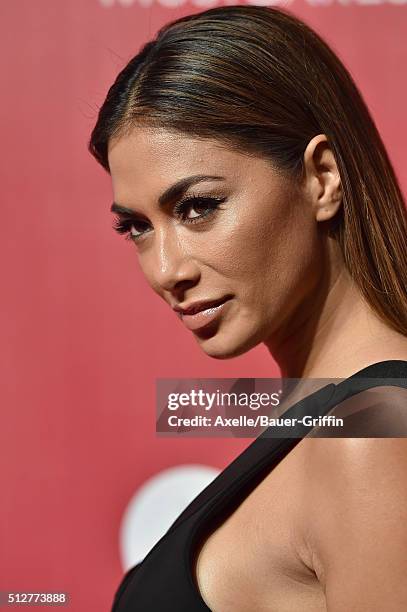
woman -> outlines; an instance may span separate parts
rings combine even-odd
[[[228,6],[181,18],[167,25],[129,62],[110,89],[91,136],[90,151],[111,175],[115,199],[116,230],[135,242],[141,268],[151,286],[178,314],[207,355],[220,359],[237,356],[264,342],[286,378],[345,378],[339,385],[329,385],[304,398],[300,392],[292,409],[317,407],[324,413],[341,408],[346,413],[376,414],[379,436],[396,435],[405,422],[407,363],[407,227],[404,201],[386,151],[367,109],[347,70],[322,40],[302,22],[282,10],[260,7]],[[260,435],[220,476],[191,503],[140,565],[128,572],[116,595],[114,610],[249,612],[254,611],[393,611],[407,609],[407,446],[404,439],[309,439],[312,435],[278,441]],[[388,384],[375,384],[374,378],[392,379]]]

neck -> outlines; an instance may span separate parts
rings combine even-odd
[[[285,378],[344,378],[375,362],[388,359],[407,359],[407,339],[390,328],[376,315],[364,299],[345,268],[341,266],[337,271],[330,271],[330,279],[322,282],[317,298],[314,294],[308,304],[302,304],[300,311],[302,316],[298,316],[298,312],[271,338],[265,343],[281,370],[281,375]]]

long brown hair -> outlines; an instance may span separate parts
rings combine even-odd
[[[367,107],[350,74],[332,50],[311,28],[285,10],[255,6],[226,6],[212,9],[178,19],[162,27],[154,40],[146,44],[118,75],[102,106],[89,143],[89,150],[108,172],[108,144],[110,139],[128,132],[137,125],[164,127],[197,137],[216,139],[229,145],[270,158],[276,166],[296,180],[303,176],[303,152],[314,135],[325,133],[336,160],[342,183],[343,205],[335,226],[335,232],[347,269],[369,304],[388,325],[407,336],[407,214],[400,187],[383,143]]]

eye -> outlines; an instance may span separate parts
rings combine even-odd
[[[149,225],[147,221],[139,220],[135,219],[134,216],[122,213],[116,217],[112,228],[120,234],[125,234],[125,240],[131,240],[136,241],[149,230]]]
[[[174,207],[174,211],[185,223],[195,223],[207,216],[213,214],[226,199],[226,198],[211,197],[205,196],[189,196],[179,201]]]
[[[226,198],[203,196],[189,196],[177,202],[173,209],[174,213],[180,218],[183,223],[191,224],[200,222],[217,211]],[[112,228],[120,234],[124,234],[126,240],[131,240],[136,243],[139,240],[152,229],[148,221],[141,219],[137,219],[134,214],[120,212],[116,217]]]

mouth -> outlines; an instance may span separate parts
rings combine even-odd
[[[186,307],[176,306],[173,308],[189,330],[196,330],[205,327],[217,319],[220,314],[225,311],[231,299],[231,296],[226,296],[216,300],[211,300],[195,302]]]

